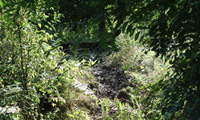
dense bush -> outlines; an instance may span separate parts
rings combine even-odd
[[[72,95],[71,83],[73,79],[69,73],[70,68],[74,66],[74,62],[66,61],[64,54],[59,48],[55,49],[51,46],[46,43],[54,37],[43,30],[38,30],[38,27],[30,23],[28,20],[35,16],[29,16],[33,14],[29,14],[22,7],[19,12],[19,16],[12,21],[4,18],[8,15],[8,11],[4,11],[4,16],[2,16],[0,20],[1,22],[0,27],[1,31],[0,52],[0,67],[1,71],[0,76],[0,90],[1,94],[0,101],[0,106],[10,106],[19,107],[20,109],[17,113],[8,115],[8,111],[4,111],[1,115],[2,119],[9,119],[9,117],[16,117],[20,119],[54,119],[59,116],[64,117],[66,112],[70,107],[70,100],[73,95]],[[38,16],[40,13],[38,10]]]
[[[132,80],[142,85],[150,84],[159,80],[163,77],[167,70],[167,68],[169,65],[169,63],[165,63],[164,60],[165,59],[157,58],[156,59],[155,52],[152,51],[147,47],[143,45],[136,41],[134,41],[134,37],[129,37],[128,35],[122,34],[117,38],[116,42],[119,47],[119,52],[117,52],[108,57],[108,61],[112,62],[112,64],[116,64],[120,65],[127,75],[131,76]]]
[[[161,119],[162,115],[161,116],[161,112],[158,108],[157,104],[154,103],[160,103],[161,91],[163,90],[158,90],[156,91],[153,85],[157,84],[160,80],[164,78],[168,71],[172,71],[171,69],[167,69],[170,67],[170,64],[160,57],[156,57],[156,53],[150,50],[147,46],[141,45],[138,41],[134,41],[135,37],[129,37],[128,35],[122,34],[117,38],[116,42],[119,47],[119,52],[114,53],[107,58],[106,60],[112,64],[118,65],[119,66],[123,69],[126,74],[126,75],[130,77],[129,83],[130,83],[128,87],[123,89],[122,91],[126,92],[126,94],[128,94],[130,98],[128,99],[132,102],[128,102],[129,104],[131,103],[133,108],[136,113],[138,113],[138,117],[142,119],[148,118],[149,119]],[[148,95],[150,90],[155,90],[156,94],[153,94],[156,96],[151,96],[152,99],[154,100],[150,102],[146,102],[149,100]],[[152,105],[151,107],[147,105]]]

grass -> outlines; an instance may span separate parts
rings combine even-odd
[[[119,52],[114,53],[105,60],[109,63],[121,66],[127,76],[130,76],[130,83],[131,85],[127,87],[124,91],[128,92],[126,93],[131,95],[135,97],[133,98],[135,99],[131,98],[136,105],[138,107],[134,107],[132,108],[139,112],[139,118],[143,119],[148,118],[161,118],[160,113],[161,112],[154,109],[157,107],[151,108],[146,107],[146,105],[145,101],[147,97],[152,86],[153,85],[163,79],[168,70],[169,63],[165,62],[164,58],[158,57],[155,56],[155,52],[151,51],[148,47],[140,45],[139,42],[135,41],[134,42],[134,38],[128,37],[128,35],[121,34],[116,41],[120,49]],[[159,101],[159,97],[155,97],[155,100]]]
[[[136,41],[134,39],[122,34],[117,39],[117,43],[120,48],[119,52],[114,53],[104,59],[109,63],[115,65],[121,66],[127,76],[130,76],[130,86],[121,90],[127,93],[131,97],[127,100],[130,102],[122,102],[121,100],[117,99],[111,102],[108,98],[103,99],[99,99],[97,101],[89,96],[83,94],[83,91],[78,91],[72,88],[71,94],[66,98],[69,98],[68,105],[70,105],[66,107],[66,110],[69,106],[71,109],[67,111],[67,115],[69,119],[81,119],[86,120],[91,118],[92,116],[90,112],[100,105],[101,107],[101,115],[99,119],[107,120],[118,119],[124,120],[127,119],[136,119],[141,120],[139,119],[154,118],[160,118],[160,112],[156,110],[156,114],[152,114],[155,110],[150,108],[147,108],[143,102],[147,96],[149,89],[151,89],[151,85],[157,82],[164,77],[167,70],[167,66],[170,64],[164,62],[164,59],[159,58],[161,57],[156,58],[154,52],[149,50],[147,47],[141,45]],[[73,58],[72,62],[74,66],[71,66],[70,75],[82,83],[87,84],[96,88],[98,87],[98,83],[95,78],[91,71],[91,66],[94,65],[94,62],[85,60],[79,61]],[[112,111],[112,105],[116,106],[117,110],[112,116],[109,112]]]
[[[99,105],[101,106],[101,116],[99,119],[107,120],[118,119],[139,119],[154,118],[160,118],[158,110],[156,114],[151,114],[156,110],[146,107],[143,101],[144,101],[148,94],[148,90],[151,89],[151,85],[157,82],[162,79],[167,71],[167,67],[169,64],[164,62],[164,59],[158,58],[155,57],[155,52],[151,51],[146,47],[141,45],[136,41],[134,39],[122,34],[117,39],[117,43],[120,49],[119,52],[114,53],[109,56],[105,58],[106,62],[115,65],[121,66],[127,76],[130,76],[130,86],[121,90],[129,94],[130,98],[126,100],[128,102],[123,102],[119,99],[115,99],[113,103],[107,98],[103,99],[99,99],[96,105],[94,105],[94,98],[93,100],[88,97],[84,95],[81,95],[72,101],[76,103],[76,105],[74,113],[70,113],[71,117],[76,115],[81,116],[85,119],[89,116],[89,112],[91,110]],[[91,66],[95,63],[90,60],[90,64],[85,64],[89,62],[84,60],[80,62],[79,67],[75,67],[71,71],[71,75],[76,77],[80,82],[88,84],[97,88],[98,84],[95,79],[91,72]],[[116,106],[117,110],[112,116],[110,113],[112,110],[112,105]],[[87,112],[82,112],[86,110]]]
[[[165,60],[160,58],[161,57],[156,58],[155,56],[155,52],[154,52],[150,50],[146,47],[139,44],[138,42],[131,38],[126,35],[120,35],[117,40],[117,43],[120,48],[120,51],[115,53],[108,57],[107,61],[111,62],[112,64],[116,64],[120,65],[125,72],[128,76],[131,76],[131,81],[133,82],[137,82],[137,84],[141,86],[147,84],[149,84],[158,80],[163,77],[163,76],[165,73],[167,68],[167,64],[163,61]]]

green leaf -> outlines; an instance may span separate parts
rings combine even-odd
[[[142,35],[140,39],[139,38],[139,42],[143,41],[145,37],[145,35]]]
[[[59,62],[58,65],[60,65],[64,64],[64,62]]]
[[[0,0],[0,5],[1,7],[0,8],[3,8],[4,6],[4,4],[2,0]]]
[[[115,29],[118,29],[119,27],[123,22],[122,18],[121,20],[120,18],[117,22],[116,27],[115,25]]]
[[[125,22],[122,26],[121,30],[123,31],[121,32],[125,32],[127,26],[129,22]]]
[[[129,25],[126,31],[127,34],[131,32],[133,26],[131,25],[133,24]]]
[[[45,52],[46,57],[48,57],[50,54],[50,50]]]
[[[140,32],[137,32],[135,36],[135,40],[137,40],[139,36]]]
[[[38,23],[39,28],[43,27],[42,26],[41,23]]]
[[[133,28],[130,32],[130,37],[133,35],[136,29],[137,28]]]

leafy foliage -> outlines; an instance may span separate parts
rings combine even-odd
[[[94,12],[99,13],[93,17],[99,25],[103,19],[107,24],[106,28],[113,28],[111,33],[119,29],[131,35],[135,34],[135,39],[140,39],[141,42],[149,45],[157,54],[157,57],[159,54],[168,56],[167,57],[173,65],[172,68],[174,68],[174,74],[170,73],[167,75],[164,83],[160,82],[158,85],[163,89],[162,106],[162,111],[163,115],[167,118],[175,118],[175,116],[181,116],[186,119],[195,119],[199,118],[198,114],[199,94],[198,96],[199,90],[199,59],[199,45],[200,47],[199,38],[199,21],[200,17],[198,16],[199,12],[200,5],[198,1],[188,0],[178,0],[166,1],[148,0],[150,1],[142,0],[138,0],[134,1],[130,0],[121,1],[123,0],[103,1],[99,1],[97,0],[90,3],[98,9]],[[143,34],[141,34],[141,31],[136,31],[136,27],[138,29],[144,30]]]
[[[158,54],[167,55],[170,59],[174,69],[174,73],[170,73],[166,77],[170,80],[165,80],[157,85],[163,89],[163,95],[161,104],[162,114],[164,114],[166,118],[177,118],[181,117],[183,119],[198,119],[199,117],[198,113],[199,95],[198,85],[199,83],[198,79],[199,73],[199,44],[199,29],[195,26],[198,26],[199,22],[199,16],[197,16],[199,7],[199,2],[185,1],[187,0],[180,1],[172,1],[167,3],[163,1],[162,2],[154,1],[148,2],[144,8],[140,11],[135,13],[147,12],[150,15],[147,20],[146,24],[148,25],[149,29],[148,33],[150,37],[149,39],[143,41],[151,46]]]
[[[123,120],[128,119],[133,120],[135,119],[142,120],[142,118],[143,118],[140,110],[136,110],[136,109],[133,110],[131,106],[129,104],[125,104],[121,103],[121,101],[117,99],[116,99],[114,103],[113,103],[108,99],[103,99],[102,101],[101,99],[100,106],[101,104],[102,117],[100,117],[100,119],[111,120],[116,119],[118,120],[125,119]],[[113,114],[112,115],[113,108],[116,112]]]
[[[156,52],[156,56],[161,55],[171,62],[173,71],[170,70],[166,77],[153,85],[146,100],[147,106],[160,109],[165,119],[200,119],[199,112],[200,104],[200,84],[199,80],[200,76],[200,46],[199,37],[200,31],[199,27],[200,16],[199,18],[200,8],[200,2],[196,0],[172,0],[168,1],[162,0],[102,0],[82,1],[78,0],[70,1],[58,0],[0,0],[0,28],[2,32],[0,34],[0,67],[1,71],[0,76],[0,86],[2,91],[7,90],[10,85],[17,84],[21,90],[9,96],[24,96],[13,99],[14,103],[7,103],[10,105],[17,105],[22,109],[21,113],[24,119],[31,119],[33,115],[39,118],[42,117],[43,112],[39,108],[41,101],[41,95],[44,99],[48,98],[52,107],[59,106],[64,112],[65,106],[61,97],[70,92],[65,93],[72,78],[68,73],[70,63],[64,60],[63,54],[52,44],[53,48],[46,44],[59,34],[54,34],[56,30],[54,26],[59,20],[58,12],[61,12],[64,16],[61,20],[67,24],[73,24],[73,30],[79,31],[77,27],[78,22],[85,24],[91,24],[91,27],[86,26],[92,35],[94,27],[98,27],[96,35],[97,36],[101,51],[117,50],[115,42],[115,38],[119,35],[121,31],[135,37],[135,40],[139,40],[140,42],[149,46],[152,50]],[[141,66],[134,65],[130,66],[125,62],[123,62],[124,69],[136,69],[140,70]],[[79,39],[88,32],[82,31],[80,36],[76,34],[80,32],[74,32]],[[47,115],[48,116],[55,115],[60,110],[54,110],[57,112]],[[62,82],[67,82],[66,86],[62,86]],[[156,99],[159,99],[153,104],[149,104]],[[138,59],[145,59],[141,55]],[[4,107],[6,103],[1,103]],[[69,79],[65,81],[66,76]],[[5,95],[2,99],[4,102]],[[130,56],[134,58],[138,57]]]
[[[199,93],[199,63],[199,45],[200,47],[199,38],[199,11],[200,5],[198,1],[188,0],[182,0],[162,1],[152,0],[148,1],[144,0],[137,1],[125,0],[127,1],[117,0],[116,2],[112,1],[111,3],[115,6],[110,12],[113,16],[115,18],[113,22],[117,22],[116,23],[115,29],[120,29],[131,35],[135,34],[135,39],[140,39],[141,42],[147,44],[159,55],[166,55],[173,65],[172,68],[174,68],[174,73],[169,73],[164,81],[158,83],[159,88],[163,89],[162,103],[161,106],[162,112],[165,118],[179,118],[180,116],[184,119],[198,119],[199,117],[198,113],[199,97],[198,93]],[[143,36],[140,31],[135,31],[135,28],[141,29],[145,29]],[[105,16],[109,19],[109,14]],[[142,37],[146,34],[146,38]],[[126,8],[124,9],[118,9],[120,8]]]
[[[126,34],[123,34],[119,35],[116,41],[116,43],[119,47],[120,48],[119,52],[114,53],[108,57],[107,61],[113,62],[111,63],[114,64],[120,65],[127,75],[131,77],[131,82],[132,80],[133,84],[137,85],[136,87],[138,88],[142,86],[147,84],[151,84],[155,82],[160,79],[162,79],[167,70],[169,63],[165,63],[163,59],[159,58],[161,57],[156,58],[155,54],[157,54],[153,51],[149,50],[146,46],[142,45],[140,45],[138,41],[134,41],[135,37],[136,36],[130,37]]]
[[[54,119],[60,115],[65,113],[67,109],[64,108],[70,103],[65,102],[69,99],[71,89],[70,85],[73,79],[70,75],[68,71],[71,70],[69,66],[73,64],[65,60],[64,53],[57,49],[53,50],[51,46],[47,44],[48,40],[54,37],[43,30],[38,30],[37,26],[33,25],[28,21],[32,18],[35,18],[34,14],[31,14],[23,8],[19,6],[19,16],[12,21],[8,20],[13,16],[5,17],[9,14],[7,10],[3,10],[3,16],[1,16],[1,24],[0,28],[2,32],[1,33],[0,50],[0,68],[2,71],[0,74],[1,95],[0,99],[1,103],[0,106],[19,106],[21,110],[18,119]],[[43,13],[41,11],[37,11],[38,16]],[[17,87],[11,87],[16,84],[17,84]]]

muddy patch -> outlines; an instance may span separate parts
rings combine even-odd
[[[124,72],[119,65],[113,65],[104,63],[102,64],[98,64],[92,67],[92,71],[98,82],[100,83],[98,87],[95,91],[98,98],[103,98],[107,97],[111,99],[112,100],[117,96],[122,88],[127,88],[125,87],[129,86],[129,79],[131,79],[127,76],[126,76]]]
[[[102,64],[98,64],[92,67],[92,72],[94,75],[96,79],[99,84],[98,87],[94,88],[92,88],[97,98],[101,101],[101,99],[105,98],[109,98],[112,103],[110,104],[109,109],[109,116],[113,116],[114,114],[119,113],[119,111],[114,101],[115,98],[117,98],[122,102],[124,102],[120,100],[121,98],[126,99],[127,95],[128,94],[122,94],[122,89],[128,87],[129,85],[130,77],[127,76],[121,68],[121,67],[122,66],[103,63]],[[103,114],[101,110],[101,104],[98,104],[100,105],[96,107],[91,114],[92,114],[92,120],[97,120],[102,117]]]

